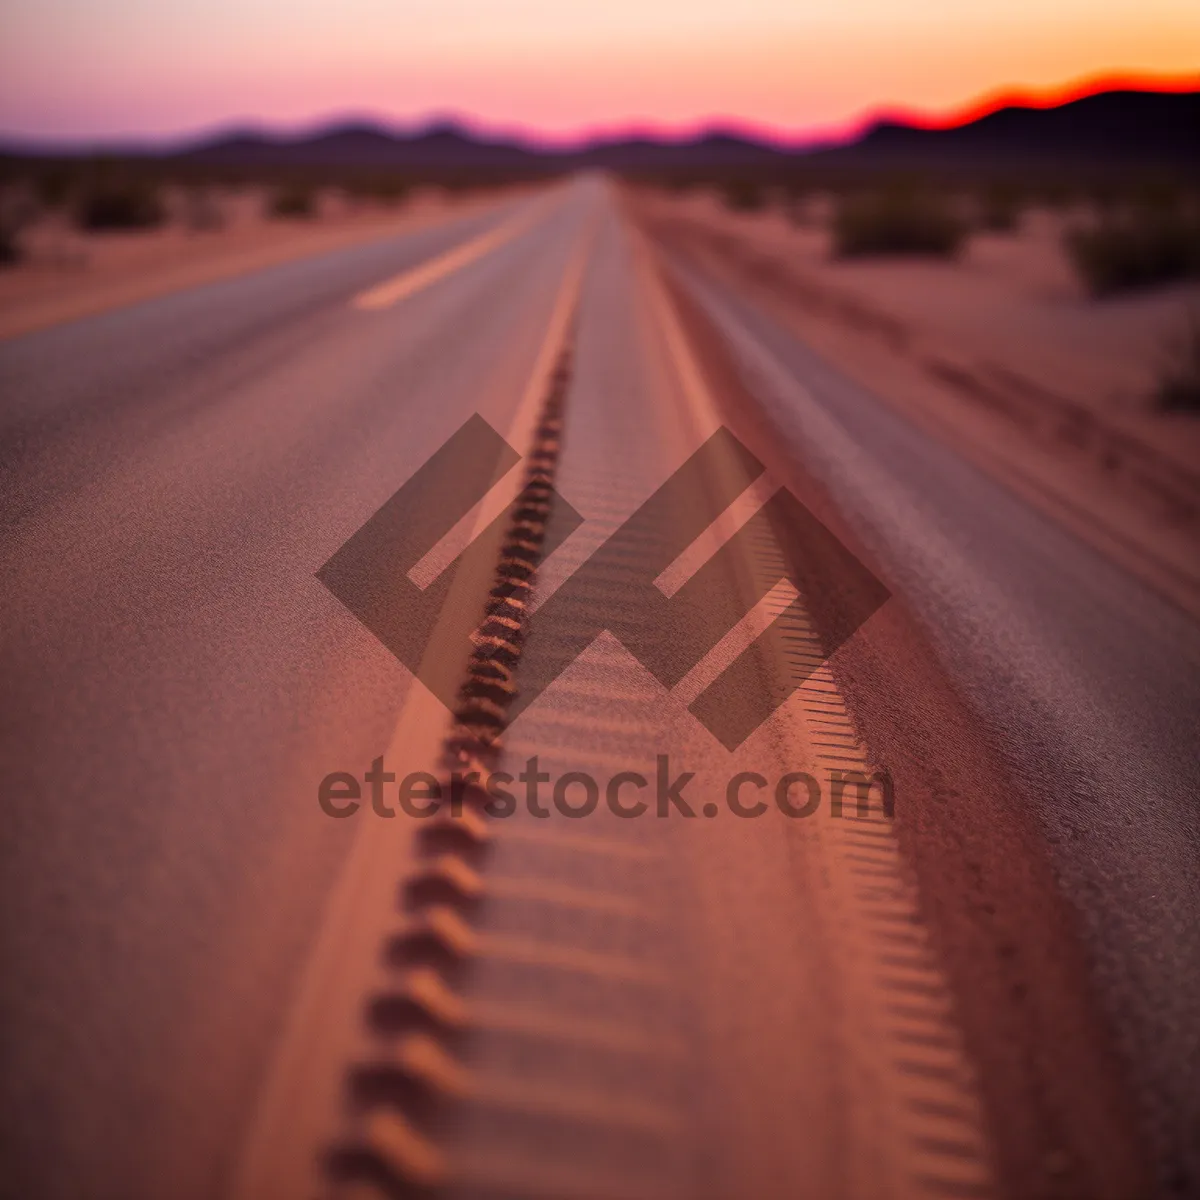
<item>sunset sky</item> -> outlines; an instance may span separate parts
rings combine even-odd
[[[463,116],[488,126],[560,136],[634,126],[680,129],[728,118],[793,135],[842,129],[878,107],[944,112],[1002,87],[1044,89],[1094,75],[1180,75],[1200,72],[1200,3],[1191,0],[842,0],[835,4],[784,0],[485,0],[4,0],[0,13],[0,134],[71,139],[170,135],[247,121],[294,127],[333,115],[358,114],[407,121],[435,114]]]

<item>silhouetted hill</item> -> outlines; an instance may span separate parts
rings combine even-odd
[[[1076,163],[1125,162],[1200,163],[1200,92],[1178,93],[1127,90],[1102,92],[1049,108],[1016,105],[1000,108],[975,120],[949,128],[922,128],[901,122],[877,121],[856,143],[823,152],[823,158],[884,164],[893,162],[938,166],[951,161],[1004,163],[1056,161]]]
[[[515,141],[486,139],[451,124],[435,125],[414,134],[394,133],[379,125],[361,123],[331,127],[315,133],[288,136],[257,132],[243,132],[221,135],[180,152],[176,157],[199,164],[227,167],[340,167],[428,169],[493,167],[498,168],[525,167],[539,163],[543,155]]]
[[[182,151],[177,158],[211,166],[330,167],[394,168],[398,169],[563,168],[588,166],[621,169],[648,167],[730,167],[776,160],[787,154],[782,148],[721,132],[710,132],[696,138],[676,140],[648,138],[612,139],[564,149],[550,148],[513,139],[487,139],[452,124],[439,125],[414,134],[393,133],[378,125],[358,124],[333,127],[313,134],[286,137],[263,133],[243,132],[223,135]]]
[[[302,134],[285,135],[257,130],[232,131],[187,146],[156,150],[108,148],[122,157],[159,159],[204,167],[399,170],[408,172],[549,171],[594,167],[623,171],[696,171],[752,169],[804,164],[859,168],[984,166],[991,165],[1165,164],[1200,168],[1200,91],[1180,93],[1127,90],[1098,93],[1050,108],[1012,105],[951,128],[928,128],[896,120],[878,120],[857,140],[841,145],[818,147],[778,143],[717,129],[689,138],[636,137],[601,139],[569,148],[553,148],[514,138],[487,137],[453,123],[440,123],[412,133],[369,122],[345,123]],[[15,143],[0,149],[11,157],[79,157],[89,152],[56,150]]]
[[[582,165],[617,170],[632,170],[662,168],[684,169],[733,168],[774,164],[795,156],[796,149],[727,132],[712,131],[690,139],[678,140],[646,138],[613,140],[596,143],[570,155],[570,159]]]
[[[780,145],[725,131],[713,131],[686,140],[649,137],[600,140],[576,148],[551,149],[516,140],[490,140],[448,123],[408,136],[365,124],[332,128],[316,134],[289,138],[245,134],[215,139],[185,152],[185,158],[216,165],[362,166],[408,168],[462,168],[599,167],[618,170],[760,167],[799,157],[865,166],[1013,163],[1158,162],[1180,164],[1200,162],[1200,91],[1181,93],[1124,90],[1098,93],[1054,107],[1008,106],[952,128],[926,128],[897,121],[879,120],[852,144],[817,149]]]

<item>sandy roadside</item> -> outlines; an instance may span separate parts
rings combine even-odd
[[[324,202],[317,217],[307,220],[266,219],[262,214],[262,194],[250,190],[225,199],[227,222],[217,230],[191,230],[176,221],[153,231],[84,235],[59,218],[46,218],[22,239],[27,257],[23,262],[0,273],[0,340],[188,288],[247,273],[280,263],[418,229],[486,209],[515,194],[512,188],[505,191],[483,190],[458,196],[433,191],[419,193],[399,207]]]
[[[1058,251],[1058,230],[1049,216],[1032,220],[1017,238],[980,237],[960,262],[879,261],[844,264],[831,261],[824,229],[792,226],[780,213],[733,214],[705,194],[680,197],[642,193],[629,200],[637,216],[662,242],[755,298],[830,361],[1195,615],[1200,614],[1200,420],[1155,412],[1148,399],[1163,347],[1190,305],[1200,308],[1200,287],[1170,288],[1103,305],[1084,298]]]

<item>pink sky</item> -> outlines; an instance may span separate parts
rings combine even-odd
[[[5,0],[0,13],[0,133],[62,138],[167,135],[249,120],[294,127],[337,113],[370,114],[403,121],[438,113],[465,116],[489,126],[561,135],[635,125],[677,129],[728,118],[790,134],[840,129],[879,107],[945,112],[1003,87],[1042,89],[1100,74],[1181,76],[1200,70],[1200,5],[1193,0],[952,0],[841,0],[836,4],[786,0],[567,0],[291,0]]]

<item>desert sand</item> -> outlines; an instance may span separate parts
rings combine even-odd
[[[715,194],[699,191],[679,195],[646,190],[631,198],[633,209],[659,238],[759,299],[819,353],[1111,555],[1191,611],[1200,609],[1200,423],[1193,415],[1160,412],[1153,401],[1155,382],[1191,315],[1200,313],[1200,284],[1171,285],[1098,301],[1084,293],[1060,247],[1062,229],[1079,215],[1030,211],[1015,234],[976,234],[956,260],[885,258],[837,261],[830,252],[827,203],[813,205],[799,225],[779,205],[751,213],[730,211]]]

